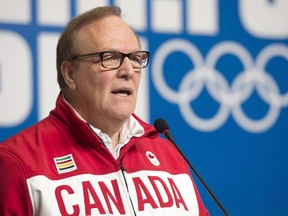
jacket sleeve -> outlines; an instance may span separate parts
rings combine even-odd
[[[0,216],[6,216],[15,215],[19,216],[23,215],[27,216],[32,215],[32,206],[30,200],[30,198],[26,181],[27,177],[26,176],[25,171],[21,163],[15,156],[8,152],[0,149]]]

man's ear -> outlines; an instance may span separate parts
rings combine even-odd
[[[61,64],[61,72],[64,80],[68,88],[72,89],[76,89],[76,84],[74,78],[74,73],[72,69],[72,65],[70,61],[63,61]]]

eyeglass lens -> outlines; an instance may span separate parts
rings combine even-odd
[[[127,57],[129,58],[132,65],[134,69],[139,69],[144,68],[147,66],[149,58],[149,55],[145,52],[138,51],[140,52],[129,53],[131,54],[126,54],[119,52],[103,52],[101,56],[102,64],[103,67],[110,69],[114,69],[120,67],[123,62],[124,58]]]

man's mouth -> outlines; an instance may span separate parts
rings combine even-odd
[[[119,90],[112,91],[112,93],[120,96],[128,96],[132,94],[132,90],[126,89],[117,89]]]

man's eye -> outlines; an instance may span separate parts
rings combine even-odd
[[[107,53],[104,55],[103,56],[102,60],[105,61],[109,61],[116,60],[120,58],[122,58],[120,57],[122,56],[117,53]]]
[[[115,59],[114,55],[110,54],[105,55],[103,57],[103,61],[111,60]]]
[[[141,64],[142,60],[142,57],[140,56],[134,55],[136,56],[131,57],[131,60],[140,64]]]

